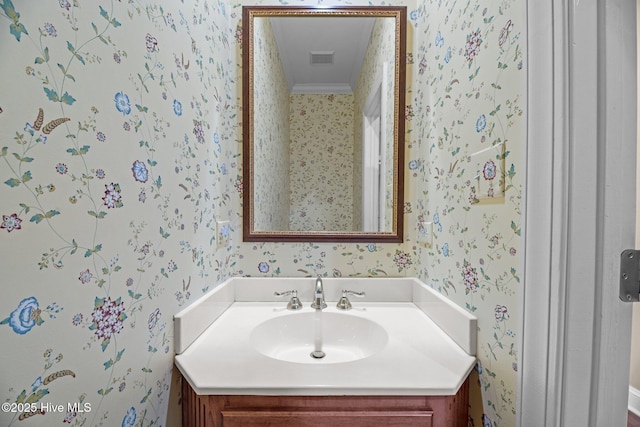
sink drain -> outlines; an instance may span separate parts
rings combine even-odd
[[[312,352],[311,351],[310,355],[312,358],[319,359],[323,358],[327,355],[324,352],[320,350],[317,350]]]

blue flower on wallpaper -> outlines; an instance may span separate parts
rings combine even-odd
[[[438,232],[442,232],[442,226],[440,222],[439,215],[437,212],[433,215],[433,222],[437,227]]]
[[[435,42],[435,46],[438,47],[443,47],[444,45],[444,39],[440,31],[438,31],[436,35]]]
[[[410,160],[408,166],[410,170],[416,170],[418,168],[419,164],[417,160]]]
[[[221,148],[219,136],[218,132],[214,132],[213,137],[214,143],[216,144],[216,148],[217,152],[221,153]]]
[[[493,424],[490,418],[485,414],[484,415],[483,413],[482,418],[483,427],[493,427]]]
[[[449,244],[447,243],[445,243],[442,248],[442,252],[443,256],[448,257],[449,255]]]
[[[446,52],[444,59],[445,63],[449,63],[451,59],[451,47],[449,47]]]
[[[258,268],[259,272],[263,273],[267,273],[269,270],[269,264],[265,262],[261,262],[258,264]]]
[[[122,423],[122,427],[130,427],[134,425],[137,417],[136,411],[134,407],[131,407],[127,412],[124,417]]]
[[[367,246],[368,251],[373,253],[374,252],[376,251],[376,245],[373,243],[369,243]]]
[[[128,96],[122,92],[117,92],[114,98],[115,104],[117,110],[125,115],[131,114],[131,106],[130,101]]]
[[[37,300],[34,296],[23,299],[16,309],[10,313],[9,317],[1,321],[0,320],[0,325],[9,324],[15,333],[23,335],[30,331],[35,325],[40,325],[44,322],[41,317],[41,311]]]
[[[181,116],[183,112],[183,108],[181,102],[176,99],[174,99],[173,104],[173,110],[176,115],[177,116]]]
[[[138,160],[135,160],[131,169],[135,180],[142,183],[146,183],[148,179],[148,171],[144,163]]]
[[[419,17],[419,13],[418,10],[414,10],[410,12],[409,16],[410,20],[416,21]]]
[[[486,118],[484,114],[483,114],[477,119],[476,124],[476,131],[479,132],[480,132],[485,129],[486,125]]]

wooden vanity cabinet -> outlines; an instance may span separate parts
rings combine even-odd
[[[242,395],[197,395],[185,379],[182,380],[182,411],[183,427],[252,427],[256,426],[289,427],[311,426],[316,427],[407,427],[411,426],[432,427],[467,427],[468,414],[469,380],[467,379],[456,395],[450,396],[264,396]]]

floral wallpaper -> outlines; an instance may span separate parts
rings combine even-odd
[[[521,38],[524,27],[523,1],[511,0],[494,3],[473,0],[462,4],[451,1],[424,2],[409,13],[417,42],[409,59],[413,75],[406,113],[412,136],[407,155],[409,198],[412,212],[407,216],[410,228],[416,220],[431,223],[432,241],[424,241],[420,233],[410,232],[406,244],[412,258],[421,260],[415,266],[417,275],[479,318],[477,365],[482,406],[471,406],[476,426],[509,426],[515,423],[518,335],[520,274],[522,170],[522,143],[524,139],[523,95],[525,81],[523,44]]]
[[[400,244],[242,243],[241,180],[241,5],[246,4],[317,4],[312,0],[265,1],[187,0],[179,2],[57,0],[26,7],[18,1],[0,0],[0,42],[5,59],[0,65],[0,75],[4,76],[0,100],[0,244],[3,251],[0,311],[0,338],[3,349],[0,366],[0,398],[9,405],[0,414],[0,425],[172,425],[177,410],[179,381],[173,375],[172,315],[229,276],[418,276],[479,318],[478,363],[473,390],[471,426],[513,426],[516,402],[518,301],[521,237],[520,219],[525,63],[521,35],[524,28],[523,1],[401,0],[408,9],[408,34],[405,181],[405,242]],[[217,222],[230,220],[221,232],[231,238],[228,246],[215,241]],[[369,5],[369,0],[335,0],[335,4]],[[501,197],[491,197],[487,188],[501,189]],[[430,237],[420,231],[432,227]]]
[[[222,1],[142,2],[59,0],[30,4],[0,0],[0,42],[4,59],[0,65],[3,78],[0,103],[0,245],[3,253],[0,310],[0,339],[3,348],[0,366],[0,426],[84,425],[129,426],[167,425],[179,400],[169,398],[179,385],[173,377],[173,314],[231,274],[237,257],[231,247],[218,247],[215,237],[216,220],[231,220],[234,228],[241,184],[238,166],[235,31],[229,25],[231,8]]]
[[[353,229],[353,203],[354,195],[352,185],[353,180],[354,148],[354,97],[350,94],[292,94],[290,98],[290,179],[290,230],[328,230],[347,231]]]
[[[290,202],[289,146],[290,130],[289,91],[269,18],[256,18],[254,24],[254,134],[254,226],[255,230],[289,230]]]
[[[478,317],[478,364],[472,389],[470,426],[510,426],[515,424],[519,308],[521,228],[520,217],[522,160],[525,65],[521,35],[524,28],[524,2],[517,0],[494,2],[472,0],[462,3],[451,0],[417,0],[395,2],[408,8],[407,87],[405,165],[405,241],[401,244],[356,244],[278,243],[238,244],[237,274],[256,276],[417,276]],[[288,1],[293,5],[315,3],[307,0]],[[349,5],[368,5],[369,1],[348,1]],[[254,1],[250,4],[280,4]]]
[[[382,118],[384,137],[386,142],[385,163],[385,169],[388,173],[385,179],[387,199],[384,230],[393,230],[393,168],[394,108],[395,54],[395,18],[377,18],[373,26],[370,42],[364,57],[361,71],[354,89],[354,133],[356,141],[363,141],[363,116],[366,104],[372,94],[378,89],[377,85],[387,84],[382,92],[386,99],[382,100],[386,114]],[[355,194],[362,194],[362,177],[363,154],[362,145],[356,143],[354,153],[354,176],[353,185]],[[363,229],[362,220],[362,197],[354,197],[354,229],[359,230]],[[382,65],[386,62],[386,68]]]

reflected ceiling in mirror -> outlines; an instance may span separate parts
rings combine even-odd
[[[406,13],[406,7],[340,7],[332,8],[244,6],[243,12],[243,236],[245,241],[374,242],[402,242]]]

